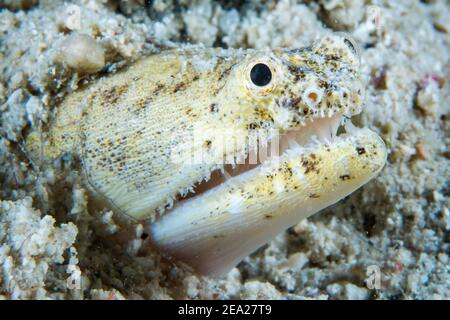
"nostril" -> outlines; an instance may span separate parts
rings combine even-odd
[[[323,94],[322,90],[320,88],[312,87],[313,88],[308,88],[304,93],[302,98],[309,107],[314,107],[318,105],[321,102]]]
[[[316,102],[318,98],[318,96],[316,92],[310,92],[308,95],[308,97],[311,101]]]

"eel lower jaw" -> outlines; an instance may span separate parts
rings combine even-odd
[[[149,227],[150,240],[162,253],[175,260],[184,262],[198,272],[205,275],[220,276],[227,272],[246,256],[272,239],[278,234],[301,220],[338,201],[369,181],[382,169],[386,160],[386,148],[380,137],[370,130],[355,128],[348,121],[345,125],[345,134],[337,135],[337,131],[342,119],[337,117],[317,120],[302,130],[295,132],[288,132],[280,141],[281,157],[266,160],[255,167],[245,168],[234,167],[227,179],[212,178],[205,189],[196,188],[201,192],[180,201],[169,211]]]

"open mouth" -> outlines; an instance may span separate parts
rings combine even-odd
[[[335,138],[345,132],[351,133],[354,128],[351,122],[348,118],[343,117],[342,113],[337,113],[330,117],[324,117],[309,121],[306,125],[299,129],[286,131],[277,136],[277,141],[275,149],[275,154],[281,156],[285,153],[291,150],[308,149],[317,144],[327,144],[332,143]],[[263,165],[279,158],[267,155],[267,150],[271,150],[271,154],[274,149],[272,146],[273,141],[269,141],[266,145],[258,145],[258,150],[251,152],[257,152],[257,156],[248,153],[244,164],[225,164],[222,168],[214,170],[211,174],[208,180],[195,184],[191,191],[184,195],[178,194],[172,206],[165,211],[173,210],[187,200],[195,198],[224,184],[232,184],[238,179],[243,178],[253,172],[257,173],[258,168]],[[249,158],[257,158],[257,163],[250,163]],[[261,152],[261,148],[266,149]]]
[[[208,181],[197,184],[192,192],[183,197],[179,196],[174,206],[156,221],[149,226],[150,241],[157,248],[172,258],[186,263],[202,274],[220,275],[229,270],[247,255],[263,244],[272,239],[282,231],[348,195],[374,177],[382,168],[386,160],[386,149],[379,135],[368,129],[355,128],[343,114],[337,114],[329,118],[319,118],[298,130],[286,132],[280,135],[279,144],[280,157],[269,158],[253,165],[227,165],[213,172]]]

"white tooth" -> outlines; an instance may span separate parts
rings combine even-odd
[[[320,126],[319,126],[317,131],[322,139],[326,139],[327,138],[329,134],[329,130],[328,125],[322,125]]]
[[[357,127],[354,126],[350,119],[346,119],[345,124],[345,129],[347,133],[352,134],[356,132],[357,128]]]
[[[333,131],[332,124],[327,124],[327,137],[329,140],[330,142],[333,139],[334,135],[333,136]]]
[[[311,138],[312,143],[315,144],[319,144],[323,142],[324,141],[321,141],[317,135],[313,135]]]
[[[322,136],[320,141],[323,143],[327,143],[327,144],[331,142],[331,137],[327,136]]]
[[[223,168],[222,173],[225,178],[225,180],[228,180],[233,177],[224,169]]]
[[[326,138],[326,134],[323,128],[317,127],[314,129],[314,133],[310,136],[312,136],[312,139],[315,143],[320,142],[324,142]]]
[[[293,139],[289,139],[288,142],[289,148],[298,148],[301,146]]]
[[[187,189],[185,188],[181,190],[180,189],[179,193],[181,197],[184,197],[187,193]]]
[[[331,125],[331,135],[333,138],[337,136],[337,132],[340,125],[340,119],[337,119],[333,121]]]

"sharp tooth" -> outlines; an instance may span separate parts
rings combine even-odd
[[[320,141],[323,143],[327,143],[327,144],[331,143],[331,137],[326,136],[322,136],[324,137],[321,137]]]
[[[293,139],[289,139],[288,142],[289,148],[298,148],[301,146]]]
[[[319,144],[323,142],[317,135],[313,135],[311,138],[312,143],[315,144]]]
[[[354,126],[350,119],[346,119],[345,124],[344,123],[345,131],[350,134],[356,133],[355,132],[357,129],[358,128]]]
[[[337,136],[337,132],[340,125],[340,119],[337,119],[332,122],[330,127],[332,139],[333,138]]]
[[[321,139],[321,140],[326,139],[328,138],[329,134],[329,125],[327,124],[319,124],[321,125],[317,125],[316,129],[316,133],[318,134]]]
[[[224,176],[225,180],[228,180],[233,177],[227,172],[225,168],[224,167],[221,171],[222,175]]]

